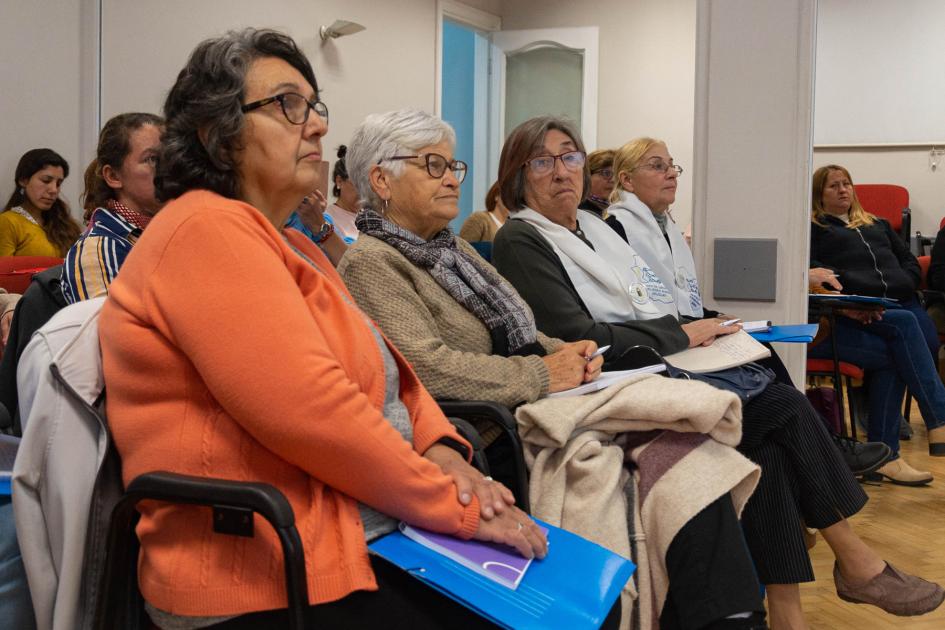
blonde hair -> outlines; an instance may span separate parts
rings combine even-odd
[[[628,174],[639,165],[643,157],[653,146],[666,143],[661,140],[648,137],[639,137],[628,142],[618,149],[615,153],[613,164],[613,168],[615,185],[609,199],[612,203],[619,201],[622,188],[621,175]]]
[[[838,171],[843,173],[852,185],[853,181],[849,171],[844,167],[833,163],[819,168],[814,172],[812,179],[812,214],[811,219],[814,224],[823,227],[827,227],[822,221],[826,213],[822,204],[823,193],[827,178],[831,172]],[[855,191],[855,187],[851,188],[851,207],[849,213],[849,221],[846,226],[851,229],[859,227],[872,225],[878,218],[865,210],[859,201]]]

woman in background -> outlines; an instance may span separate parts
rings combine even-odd
[[[360,203],[357,190],[350,180],[347,169],[346,160],[347,146],[341,145],[337,151],[337,160],[333,168],[332,177],[333,184],[332,193],[335,197],[335,202],[324,211],[326,218],[334,224],[336,232],[342,237],[346,244],[350,245],[357,239],[359,232],[355,223],[355,219],[360,208]]]
[[[69,166],[64,158],[51,149],[42,148],[29,150],[21,157],[15,171],[14,182],[16,187],[0,214],[0,256],[35,256],[62,257],[80,235],[81,229],[77,222],[71,218],[68,206],[60,196],[61,186],[69,171]]]
[[[485,201],[486,210],[474,213],[467,218],[460,229],[459,236],[468,242],[492,242],[498,229],[502,227],[508,217],[508,211],[500,199],[497,185],[493,184],[487,193]]]
[[[131,249],[162,204],[155,198],[154,181],[155,167],[160,148],[160,137],[164,120],[157,115],[146,113],[124,113],[111,118],[100,131],[96,157],[86,170],[83,198],[89,223],[87,230],[69,250],[62,272],[63,297],[70,303],[105,295]]]
[[[810,269],[810,282],[848,293],[897,299],[902,307],[881,312],[848,310],[841,311],[831,335],[835,335],[839,359],[865,368],[868,394],[868,435],[870,440],[883,441],[893,450],[893,459],[877,471],[883,478],[900,485],[925,485],[933,479],[931,473],[914,469],[899,456],[900,409],[907,385],[915,398],[927,427],[930,456],[945,456],[945,389],[934,367],[938,352],[937,334],[929,317],[915,297],[921,274],[917,260],[885,221],[867,212],[858,201],[849,171],[840,165],[826,165],[814,172],[812,183],[812,199]],[[808,357],[833,358],[832,342],[828,339],[808,349]]]

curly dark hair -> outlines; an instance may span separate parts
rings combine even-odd
[[[164,123],[163,119],[155,114],[132,112],[117,115],[108,120],[99,134],[96,156],[86,169],[84,176],[84,191],[81,197],[85,211],[84,220],[88,221],[93,211],[105,204],[107,200],[117,198],[115,190],[106,183],[102,174],[103,167],[107,165],[115,169],[120,169],[131,149],[131,134],[147,124],[162,128]]]
[[[275,57],[283,60],[300,72],[318,95],[318,88],[313,69],[307,58],[289,36],[273,30],[248,28],[203,41],[195,48],[168,95],[163,108],[166,125],[162,138],[162,151],[158,161],[155,179],[156,194],[159,200],[167,201],[195,189],[207,189],[229,198],[240,198],[240,188],[235,153],[240,149],[239,140],[244,118],[241,108],[244,96],[246,75],[253,61],[263,57]]]
[[[584,144],[576,127],[570,122],[564,119],[551,116],[539,116],[523,122],[510,133],[503,146],[499,162],[497,184],[503,204],[511,213],[526,207],[525,196],[526,181],[524,167],[525,162],[541,151],[546,134],[551,130],[558,130],[568,136],[575,144],[577,150],[585,152]],[[580,202],[583,202],[590,189],[590,175],[585,167],[583,179],[583,190]]]
[[[4,210],[22,205],[27,199],[25,193],[21,192],[20,181],[29,180],[35,173],[49,166],[62,167],[64,178],[69,176],[69,164],[59,153],[47,148],[38,148],[26,152],[19,160],[14,175],[15,190],[4,206]],[[81,227],[71,216],[67,203],[59,196],[50,208],[42,213],[42,228],[48,240],[60,250],[64,255],[81,234]]]

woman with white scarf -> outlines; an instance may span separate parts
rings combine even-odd
[[[585,150],[577,132],[570,123],[549,116],[528,120],[510,133],[500,157],[499,182],[502,198],[512,215],[494,241],[493,262],[529,304],[541,332],[564,339],[587,338],[611,347],[605,357],[613,364],[634,344],[650,345],[665,355],[711,341],[717,336],[735,331],[713,318],[680,323],[676,316],[676,294],[665,286],[648,262],[596,216],[577,209],[587,189],[588,175],[584,167]],[[763,467],[761,482],[742,515],[743,529],[761,580],[767,587],[771,628],[806,628],[797,584],[814,578],[799,522],[820,530],[837,557],[834,574],[839,596],[848,601],[873,604],[895,615],[915,615],[935,609],[945,598],[945,592],[937,585],[903,573],[888,565],[854,533],[846,518],[858,512],[868,499],[840,458],[815,411],[796,389],[775,382],[743,407],[743,438],[738,450]]]
[[[540,334],[528,306],[510,285],[468,243],[454,234],[448,224],[459,214],[458,201],[466,165],[455,159],[455,132],[437,117],[412,109],[369,115],[354,132],[347,157],[348,170],[365,204],[358,220],[360,235],[338,267],[352,296],[412,364],[426,387],[438,398],[460,400],[491,400],[512,406],[597,377],[602,359],[589,357],[597,347],[593,342],[576,339],[567,344]],[[661,626],[667,630],[705,628],[745,630],[763,627],[763,608],[757,579],[738,524],[734,495],[727,491],[688,519],[671,538],[665,568],[661,558],[648,561],[667,574],[669,593],[662,607]],[[689,434],[666,432],[650,453],[686,454],[696,442]],[[656,440],[655,432],[631,432],[640,444]],[[582,450],[583,471],[594,454]],[[725,474],[713,467],[712,481],[717,483]],[[705,576],[725,576],[706,585]],[[663,521],[665,533],[675,527]]]

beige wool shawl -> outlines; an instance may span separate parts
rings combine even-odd
[[[598,392],[569,398],[544,399],[518,408],[516,416],[530,471],[530,492],[532,515],[585,537],[625,557],[631,557],[631,526],[636,548],[637,573],[624,590],[624,628],[631,617],[632,599],[637,599],[639,627],[656,629],[668,588],[665,560],[670,543],[683,525],[718,498],[730,492],[739,516],[760,477],[760,468],[733,449],[741,440],[741,403],[736,395],[699,382],[671,379],[652,374],[638,376]],[[625,452],[627,432],[651,431],[664,428],[665,433]],[[628,511],[626,486],[631,476],[624,465],[625,457],[635,464],[632,481],[635,485],[633,509]],[[633,514],[635,523],[628,526],[628,514]]]

